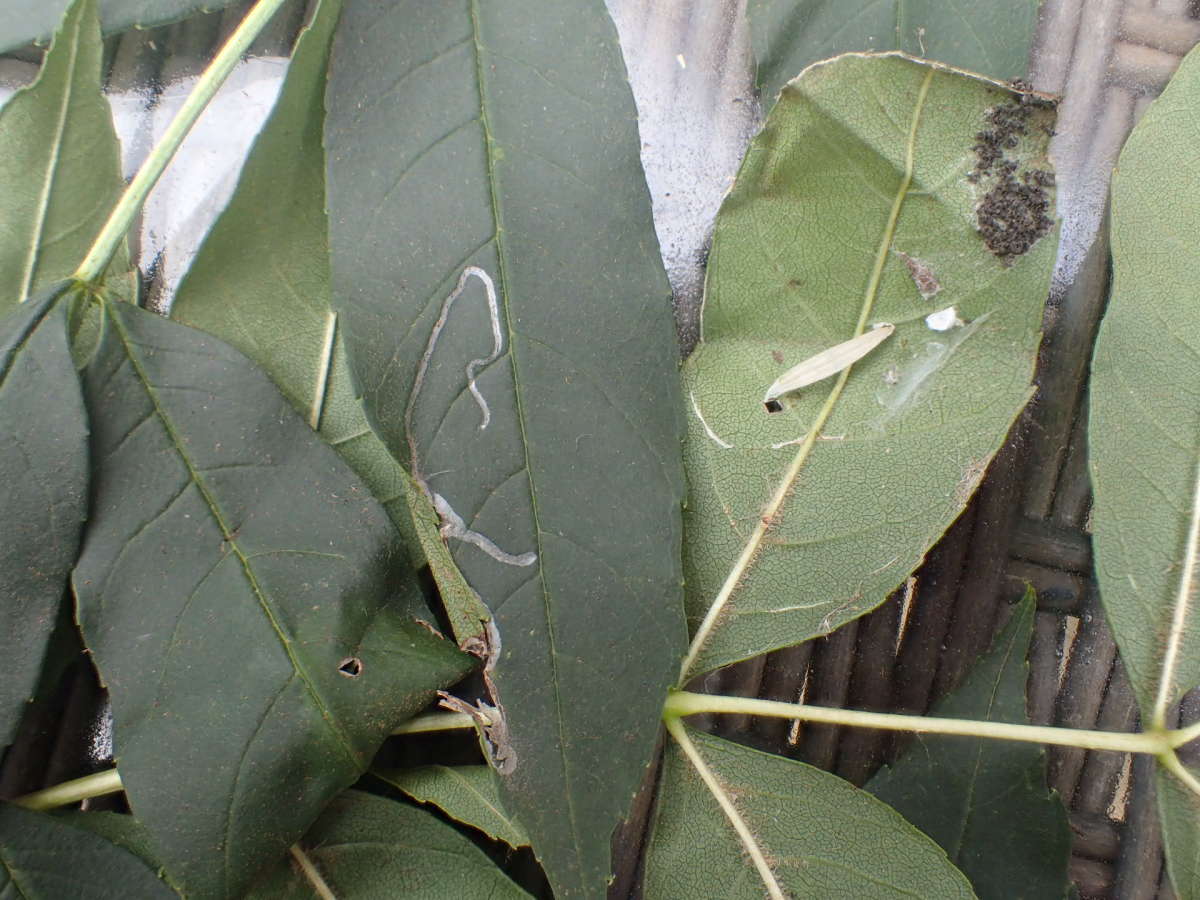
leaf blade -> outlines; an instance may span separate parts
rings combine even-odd
[[[950,4],[929,0],[865,0],[821,2],[806,0],[750,0],[747,11],[758,68],[757,77],[764,98],[773,99],[786,83],[814,62],[849,51],[881,51],[894,49],[1001,79],[1024,77],[1038,16],[1039,0],[1020,0],[1014,3],[997,4],[979,0]]]
[[[692,407],[684,453],[690,488],[684,556],[688,614],[694,637],[680,679],[828,632],[881,603],[962,509],[1028,397],[1055,245],[1048,217],[1048,108],[987,81],[895,54],[849,54],[823,64],[789,85],[750,151],[717,220],[709,266],[701,345],[684,366],[684,388]],[[895,324],[895,334],[833,382],[805,390],[777,415],[762,411],[761,388],[790,365],[860,333],[880,319]],[[995,197],[1028,191],[1020,213],[1025,229],[1019,255],[995,236],[985,210]],[[977,147],[979,126],[1010,129],[1019,146],[1006,149],[1013,172]],[[938,302],[969,320],[944,333],[929,322],[931,277],[939,281]]]
[[[782,888],[799,897],[890,897],[907,896],[972,897],[969,884],[936,845],[881,802],[839,778],[808,765],[747,748],[688,728],[687,733],[746,821]],[[646,861],[646,895],[661,899],[708,896],[714,884],[722,885],[722,895],[731,898],[761,898],[764,884],[743,854],[743,848],[710,792],[700,783],[674,741],[666,751],[663,779]]]
[[[636,122],[613,31],[601,3],[576,1],[565,5],[363,3],[347,11],[335,48],[327,137],[335,297],[370,420],[439,507],[456,564],[493,613],[502,642],[493,677],[516,753],[516,769],[503,780],[506,804],[525,825],[559,895],[598,896],[608,875],[610,832],[625,811],[652,751],[661,703],[683,637],[678,608],[678,508],[682,493],[677,448],[676,353],[666,282],[655,247],[637,149]],[[599,681],[630,704],[604,701],[602,713],[577,702]],[[611,755],[596,752],[613,734],[628,735]],[[359,88],[372,80],[383,88],[364,97]]]
[[[99,9],[103,30],[107,34],[135,27],[143,28],[166,24],[199,12],[213,11],[229,5],[234,0],[100,0]],[[70,0],[11,0],[0,7],[0,52],[6,52],[36,41],[42,41],[51,34],[68,7]]]
[[[69,896],[87,900],[117,900],[131,895],[155,900],[178,896],[133,854],[97,835],[58,821],[54,817],[0,803],[0,893],[36,900]]]
[[[17,92],[0,110],[0,238],[0,314],[37,291],[72,274],[102,226],[123,187],[119,162],[119,147],[108,104],[101,93],[100,72],[102,48],[93,0],[76,0],[57,33],[35,82]]]
[[[515,848],[529,845],[529,839],[520,824],[510,817],[504,809],[493,773],[489,766],[454,766],[431,765],[393,771],[373,770],[373,774],[422,803],[432,803],[452,818],[482,831],[494,839],[502,841]]]
[[[359,791],[346,791],[334,800],[299,845],[334,897],[393,897],[410,896],[472,900],[513,900],[530,896],[509,879],[468,839],[423,810]],[[314,896],[309,881],[286,862],[269,872],[255,884],[247,898],[269,898]]]
[[[137,817],[146,825],[167,868],[184,891],[214,894],[237,893],[265,860],[280,854],[313,820],[327,799],[358,776],[387,732],[470,668],[466,657],[415,620],[428,617],[384,513],[336,455],[300,421],[268,380],[233,349],[203,334],[126,304],[105,303],[104,334],[85,375],[85,396],[93,419],[94,507],[74,577],[81,628],[112,700],[122,782]],[[298,777],[309,778],[303,798],[282,808],[264,801]]]
[[[1089,415],[1089,442],[1094,499],[1093,528],[1097,577],[1105,610],[1146,722],[1161,728],[1169,706],[1200,681],[1194,593],[1200,492],[1197,482],[1199,405],[1182,402],[1194,367],[1192,343],[1196,324],[1191,273],[1173,253],[1179,251],[1178,229],[1200,223],[1193,206],[1171,188],[1197,166],[1173,144],[1197,131],[1186,117],[1199,88],[1200,58],[1190,53],[1174,78],[1129,137],[1114,174],[1112,192],[1113,287],[1111,300],[1099,330],[1093,360]],[[1131,367],[1123,353],[1138,352],[1139,366]],[[1147,491],[1162,497],[1162,502],[1146,503]]]
[[[0,516],[6,524],[0,557],[0,656],[5,660],[6,672],[0,683],[0,748],[11,743],[26,703],[34,696],[63,595],[76,555],[87,508],[87,419],[66,339],[65,283],[49,287],[0,321],[0,418],[6,425],[0,441]]]

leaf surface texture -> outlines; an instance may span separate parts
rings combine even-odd
[[[787,87],[750,150],[718,217],[709,261],[700,346],[683,367],[689,422],[685,456],[689,485],[684,559],[689,620],[695,636],[684,675],[689,676],[823,634],[875,607],[909,574],[966,503],[1028,397],[1055,248],[1051,175],[1046,154],[1054,110],[993,83],[895,55],[848,54],[816,67]],[[766,411],[762,393],[782,372],[882,322],[896,325],[891,337],[839,375],[782,397],[780,412]],[[980,129],[1005,129],[1016,144],[991,156],[978,149]],[[936,330],[925,318],[941,310],[949,316]]]
[[[747,9],[753,49],[757,63],[757,76],[764,99],[773,100],[786,83],[817,61],[849,51],[876,51],[897,50],[1000,79],[1024,77],[1038,16],[1040,0],[956,0],[950,4],[941,0],[748,0]]]
[[[7,670],[0,682],[0,749],[11,742],[27,703],[33,698],[71,569],[76,558],[82,526],[87,513],[88,463],[87,421],[80,390],[67,342],[64,285],[60,282],[27,301],[0,322],[0,421],[5,422],[0,438],[0,516],[5,524],[0,546],[0,656]]]
[[[100,73],[102,49],[93,0],[78,0],[61,26],[34,83],[16,93],[0,110],[0,315],[35,292],[72,274],[87,252],[122,190],[118,144],[108,103],[101,94]]]
[[[745,820],[783,890],[791,896],[853,899],[910,897],[972,898],[968,880],[948,861],[944,852],[886,805],[834,775],[805,764],[750,749],[688,728],[686,732]],[[667,747],[659,798],[646,863],[645,895],[660,900],[714,896],[714,890],[729,900],[760,900],[765,888],[726,817],[674,740]]]

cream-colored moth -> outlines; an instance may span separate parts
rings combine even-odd
[[[895,326],[889,323],[880,323],[872,329],[814,355],[786,371],[768,388],[763,401],[769,408],[773,401],[782,395],[822,380],[840,372],[865,356],[892,334]]]

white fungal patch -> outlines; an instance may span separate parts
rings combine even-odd
[[[698,420],[704,429],[707,436],[722,449],[733,449],[733,445],[725,441],[716,434],[706,421],[699,407],[693,392],[689,395],[693,409]]]
[[[783,373],[767,390],[762,401],[769,405],[781,395],[820,381],[842,371],[868,354],[894,332],[894,325],[889,323],[879,323],[872,329],[814,355]]]
[[[956,307],[951,306],[930,314],[924,318],[927,327],[936,332],[944,332],[956,327],[960,327],[965,324],[958,315]]]
[[[529,552],[517,555],[507,553],[486,536],[467,528],[464,521],[440,494],[433,492],[431,497],[434,507],[442,521],[440,532],[443,537],[456,539],[475,546],[497,561],[507,565],[526,567],[534,564],[537,560],[537,553]]]

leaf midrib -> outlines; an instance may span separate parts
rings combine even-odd
[[[289,636],[284,631],[254,573],[249,558],[240,546],[235,531],[229,528],[214,497],[200,472],[195,468],[171,419],[160,402],[157,392],[146,374],[134,349],[136,345],[127,331],[120,315],[110,309],[108,315],[121,341],[125,356],[132,367],[171,443],[204,501],[220,531],[223,539],[237,557],[251,589],[289,660],[294,671],[304,685],[310,697],[354,768],[358,768],[359,762],[351,741],[325,703],[316,685],[296,654]]]
[[[31,230],[31,240],[27,252],[25,266],[17,300],[22,303],[29,294],[42,240],[51,195],[58,171],[58,165],[67,119],[67,112],[71,104],[82,25],[82,15],[77,12],[74,16],[74,28],[70,44],[70,55],[65,68],[65,86],[59,108],[55,133],[45,171],[38,204],[34,212],[34,226]]]
[[[517,420],[520,430],[522,450],[527,475],[537,551],[537,566],[543,601],[543,614],[550,651],[549,656],[555,704],[555,723],[560,751],[556,756],[561,762],[566,789],[563,793],[567,808],[576,859],[583,867],[578,837],[580,833],[570,768],[565,750],[570,744],[564,730],[564,717],[555,634],[549,591],[545,576],[543,536],[529,450],[524,402],[521,389],[520,366],[514,342],[515,335],[510,315],[508,270],[502,224],[501,204],[497,189],[495,142],[491,127],[483,61],[484,49],[479,18],[478,0],[471,0],[470,12],[480,110],[480,122],[484,135],[488,174],[488,187],[497,253],[497,270],[513,383]],[[496,704],[502,703],[499,697],[493,697]]]
[[[850,365],[841,372],[788,467],[749,538],[699,627],[681,667],[678,687],[682,687],[694,673],[693,668],[715,630],[722,612],[758,556],[766,535],[775,526],[784,502],[793,489],[796,479],[816,444],[822,430],[835,408],[853,369]],[[905,169],[879,244],[853,337],[863,333],[873,308],[900,214],[911,183],[915,166],[916,137],[929,88],[936,70],[929,66],[919,89],[911,119],[906,150]]]

